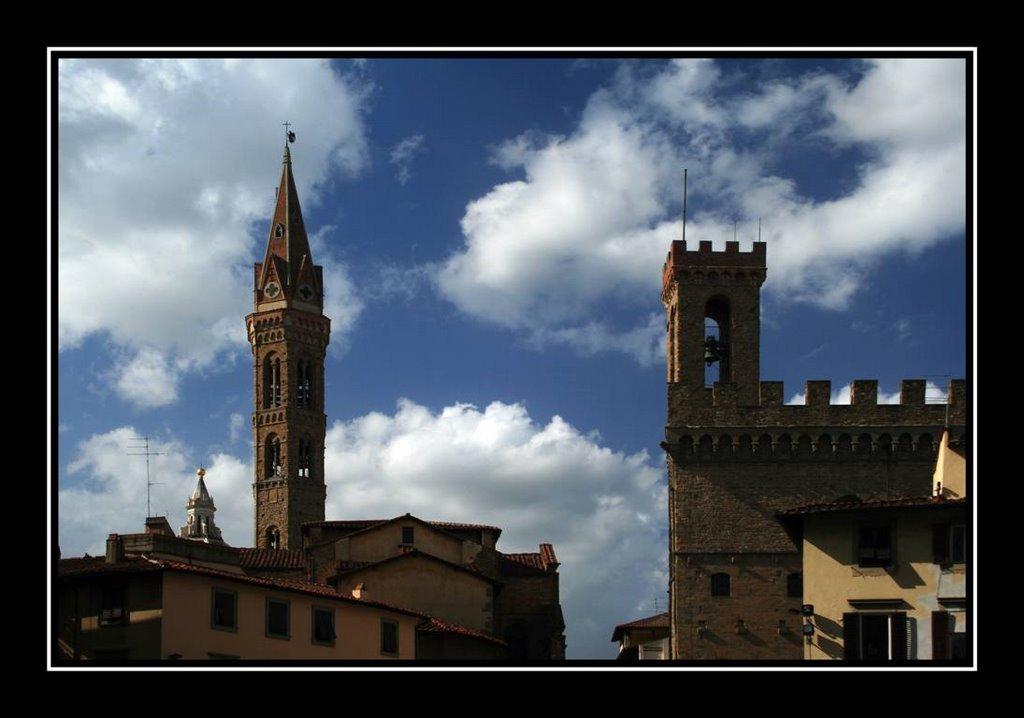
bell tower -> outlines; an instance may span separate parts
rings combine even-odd
[[[324,442],[327,424],[324,409],[324,361],[330,333],[330,319],[323,314],[323,269],[313,263],[292,171],[290,148],[285,144],[282,172],[263,262],[254,265],[254,312],[246,317],[247,332],[253,355],[254,407],[252,418],[254,437],[254,545],[259,548],[301,549],[301,524],[325,519]]]
[[[759,390],[760,288],[766,277],[764,242],[755,242],[751,252],[739,252],[739,242],[727,240],[725,251],[714,252],[710,241],[700,241],[697,251],[687,251],[685,240],[673,242],[663,270],[663,299],[668,315],[668,382],[678,384],[684,399],[694,406],[710,406],[712,384],[724,384],[723,391],[734,391],[739,405],[757,405]]]

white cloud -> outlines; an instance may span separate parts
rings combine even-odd
[[[905,342],[911,335],[911,321],[907,318],[904,317],[897,320],[894,325],[894,328],[896,332],[896,339],[897,343]]]
[[[77,445],[74,457],[65,467],[58,492],[59,542],[63,556],[102,553],[108,533],[139,533],[143,531],[146,514],[146,464],[139,432],[130,425],[92,436]],[[207,467],[206,482],[218,509],[215,519],[223,531],[225,540],[234,545],[250,545],[252,528],[251,465],[229,455],[219,454],[205,459],[173,437],[150,437],[150,450],[159,454],[150,458],[150,479],[154,484],[150,489],[151,510],[154,515],[166,515],[175,532],[184,524],[186,502],[196,483],[195,471],[201,463]]]
[[[492,156],[495,165],[521,174],[468,203],[462,222],[464,245],[438,267],[438,286],[442,294],[471,316],[519,331],[535,343],[567,343],[585,354],[600,350],[624,351],[642,360],[644,356],[627,337],[657,306],[661,266],[670,241],[680,236],[676,210],[683,166],[691,168],[691,196],[702,209],[689,218],[687,236],[692,240],[711,239],[719,246],[732,237],[733,219],[750,228],[762,217],[770,270],[764,290],[786,301],[811,302],[830,309],[843,309],[866,282],[871,267],[880,257],[899,251],[919,251],[962,230],[965,216],[964,62],[957,60],[896,60],[865,63],[856,83],[818,70],[791,80],[766,82],[738,95],[735,82],[712,61],[678,60],[651,74],[624,63],[611,85],[592,94],[573,132],[561,137],[528,132],[499,145]],[[813,200],[777,168],[794,142],[826,152],[854,146],[866,156],[849,190]],[[608,318],[608,306],[633,313],[633,317]],[[756,141],[737,144],[736,134],[752,133]]]
[[[229,439],[232,444],[242,437],[246,426],[245,417],[238,413],[231,413],[229,421]]]
[[[390,153],[390,163],[397,167],[396,180],[404,186],[411,178],[411,164],[417,154],[426,151],[423,135],[419,134],[404,138],[393,146]]]
[[[457,403],[437,412],[403,399],[393,415],[373,413],[350,422],[334,422],[327,435],[328,517],[389,517],[409,512],[429,520],[449,520],[494,524],[504,529],[498,548],[505,551],[536,551],[539,542],[552,542],[561,564],[561,598],[566,619],[570,656],[614,656],[610,628],[633,617],[634,604],[667,591],[665,544],[667,507],[663,467],[644,452],[628,455],[611,450],[555,415],[544,425],[534,422],[523,405],[494,402],[484,409]]]
[[[120,397],[142,408],[150,408],[162,406],[175,402],[178,396],[178,384],[179,372],[177,368],[170,365],[164,355],[153,349],[145,347],[129,360],[115,367],[114,388]]]
[[[61,60],[58,69],[58,302],[56,314],[60,349],[74,348],[86,337],[100,332],[110,337],[120,363],[110,374],[119,394],[143,407],[174,401],[174,384],[180,373],[210,366],[219,353],[242,351],[246,340],[242,318],[248,311],[252,264],[262,256],[265,227],[258,223],[271,213],[284,133],[275,119],[262,124],[251,119],[266,116],[268,102],[275,104],[274,118],[292,114],[303,118],[293,150],[296,178],[305,205],[316,203],[317,185],[333,172],[354,176],[367,164],[367,149],[362,116],[366,85],[336,73],[327,62],[299,60],[89,60]],[[142,396],[126,380],[144,369],[158,382]],[[326,265],[332,258],[325,252],[315,258]]]

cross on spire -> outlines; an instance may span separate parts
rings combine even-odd
[[[286,121],[281,124],[285,127],[286,139],[286,144],[295,141],[295,133],[290,130],[291,123],[288,121]]]

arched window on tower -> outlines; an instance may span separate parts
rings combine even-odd
[[[307,359],[300,359],[298,363],[297,390],[297,404],[299,408],[312,408],[312,385],[313,365],[311,361]]]
[[[281,379],[280,358],[275,354],[270,352],[264,360],[263,375],[263,409],[281,406]]]
[[[313,443],[308,437],[299,440],[299,465],[298,476],[304,478],[312,478],[313,452]]]
[[[266,531],[266,547],[273,550],[277,550],[281,548],[280,539],[280,532],[276,526],[269,526]]]
[[[714,382],[731,382],[731,339],[730,335],[731,319],[729,302],[725,297],[715,296],[707,301],[704,312],[705,324],[704,354],[705,368],[705,386],[713,386]]]
[[[276,434],[272,434],[267,437],[265,447],[265,477],[270,478],[281,475],[281,460],[280,441]]]
[[[277,238],[283,237],[284,231],[283,225],[279,223],[275,226],[274,235]]]

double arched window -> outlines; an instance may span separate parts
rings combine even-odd
[[[297,382],[297,406],[300,408],[313,408],[313,363],[308,359],[301,359],[298,361]]]

